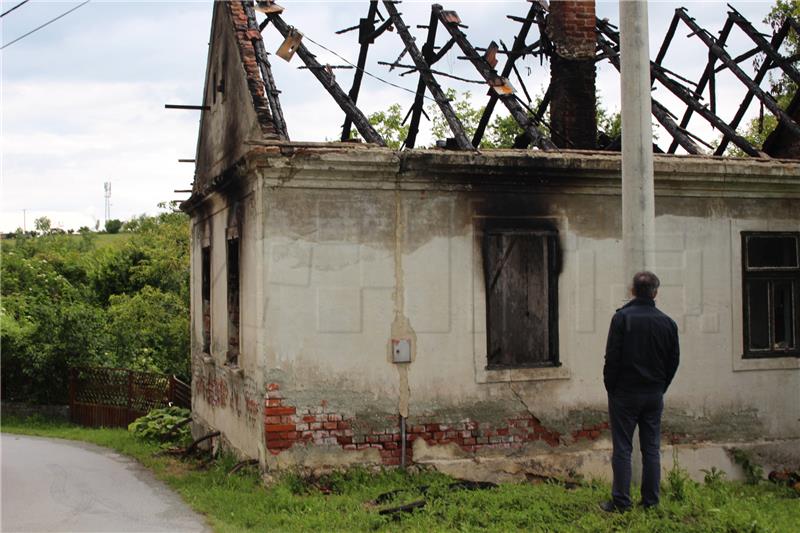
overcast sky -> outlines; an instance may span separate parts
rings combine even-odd
[[[165,110],[164,103],[201,104],[212,9],[211,1],[147,2],[94,1],[0,52],[2,115],[0,231],[12,231],[23,225],[23,209],[29,230],[35,217],[47,215],[57,227],[72,228],[104,222],[103,182],[112,182],[112,218],[127,219],[137,214],[157,212],[157,203],[189,196],[172,191],[191,188],[193,165],[177,163],[178,158],[194,158],[200,112]],[[288,64],[273,56],[273,68],[292,140],[337,139],[344,114],[307,70],[298,70],[299,57]],[[333,31],[354,25],[366,14],[367,2],[284,1],[286,21],[315,41],[322,43],[354,63],[357,56],[357,31],[338,36]],[[504,15],[525,16],[528,2],[483,1],[479,2],[442,2],[446,9],[457,9],[472,43],[479,47],[501,38],[509,47],[519,26]],[[655,56],[676,6],[685,5],[701,26],[716,34],[724,22],[727,8],[724,2],[650,2],[651,57]],[[81,2],[45,2],[33,0],[0,19],[3,45]],[[697,38],[688,38],[685,26],[677,34],[664,65],[695,81],[704,67],[708,53]],[[417,78],[390,72],[376,61],[392,61],[403,48],[398,35],[387,32],[371,47],[367,71],[413,90]],[[407,110],[414,96],[365,76],[358,105],[367,113],[380,110],[397,101]],[[718,114],[730,119],[746,90],[727,73],[717,80]],[[604,106],[613,112],[619,109],[619,75],[606,63],[598,69],[598,90]],[[543,93],[549,70],[535,59],[517,62],[532,93]],[[427,24],[431,1],[406,1],[399,7],[409,25]],[[731,2],[762,31],[772,33],[762,22],[772,2]],[[435,68],[473,79],[478,75],[452,51]],[[486,96],[482,85],[451,83],[442,77],[441,82],[460,91],[471,90],[477,106]],[[728,49],[733,56],[750,48],[747,37],[735,30]],[[597,2],[598,16],[618,22],[617,2]],[[282,38],[270,26],[264,32],[267,51],[277,50]],[[342,60],[305,41],[322,63],[343,64]],[[679,115],[684,109],[661,88],[653,94]],[[696,119],[689,128],[712,140],[718,135]],[[338,70],[336,75],[341,85],[349,89],[353,70]],[[21,0],[2,1],[3,12]],[[661,144],[667,145],[669,135],[661,133]],[[421,41],[424,30],[414,30]],[[420,141],[431,142],[426,133]],[[439,45],[446,40],[440,31]]]

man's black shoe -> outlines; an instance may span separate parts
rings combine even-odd
[[[602,510],[609,513],[623,513],[629,510],[631,507],[622,507],[618,506],[612,501],[606,501],[599,505]]]

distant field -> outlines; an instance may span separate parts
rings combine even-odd
[[[131,235],[130,233],[107,234],[108,233],[95,233],[95,245],[97,248],[110,247],[121,247],[130,239]],[[15,246],[16,240],[12,238],[10,239],[4,239],[0,240],[0,244],[4,247]],[[67,237],[76,239],[80,238],[80,235],[76,234],[64,235]]]
[[[103,247],[114,246],[119,247],[125,244],[130,239],[131,235],[130,233],[121,233],[115,234],[97,233],[96,245],[98,248]]]

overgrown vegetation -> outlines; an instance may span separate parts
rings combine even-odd
[[[162,446],[179,445],[187,445],[191,440],[191,431],[186,422],[191,415],[190,410],[174,406],[152,410],[146,415],[137,419],[128,426],[128,430],[134,437],[144,440],[158,443]]]
[[[77,235],[57,234],[49,230],[49,220],[37,220],[38,237],[19,232],[11,247],[4,242],[0,262],[2,289],[0,305],[0,341],[2,345],[2,400],[41,403],[65,403],[67,395],[67,370],[70,366],[91,365],[111,366],[177,374],[186,378],[189,373],[189,227],[186,214],[168,211],[156,216],[142,216],[125,223],[123,234],[99,236],[87,231]]]
[[[790,488],[765,482],[753,485],[718,480],[708,484],[694,483],[677,465],[672,482],[664,482],[661,507],[647,511],[637,508],[625,514],[606,514],[599,510],[598,503],[608,498],[610,490],[606,483],[588,482],[571,490],[554,483],[530,484],[502,484],[494,490],[453,490],[447,487],[454,480],[441,474],[427,471],[409,474],[399,470],[369,471],[360,468],[310,479],[289,473],[278,477],[268,486],[264,485],[257,469],[251,466],[229,475],[238,460],[225,455],[203,468],[195,461],[184,462],[174,458],[153,455],[160,450],[157,444],[137,439],[123,429],[87,429],[35,420],[31,423],[3,419],[2,431],[83,440],[111,448],[136,458],[182,495],[189,505],[205,515],[214,529],[221,532],[266,531],[429,531],[641,532],[700,532],[719,533],[795,531],[800,515],[800,501]],[[380,509],[419,500],[426,499],[424,508],[386,517],[379,514]],[[380,494],[403,489],[379,505],[372,503]],[[417,488],[424,485],[430,486],[423,495]]]

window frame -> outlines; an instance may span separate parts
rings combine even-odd
[[[532,219],[488,219],[483,230],[481,251],[484,263],[484,284],[486,295],[486,356],[484,369],[489,372],[498,372],[531,369],[550,369],[562,367],[559,351],[559,324],[558,283],[561,270],[561,260],[560,239],[558,229],[552,224],[542,220]],[[489,360],[492,343],[492,322],[489,299],[488,274],[486,270],[488,265],[487,248],[487,240],[494,235],[513,235],[541,237],[545,240],[543,245],[547,255],[544,262],[547,269],[547,337],[546,342],[548,357],[546,361],[535,361],[516,364],[491,364]]]
[[[202,351],[206,354],[210,354],[211,348],[211,337],[213,329],[212,324],[212,270],[212,249],[210,245],[201,246],[201,316],[202,338]]]
[[[787,357],[800,357],[800,232],[786,231],[741,231],[741,286],[742,296],[741,300],[742,308],[742,337],[743,341],[742,354],[742,359],[769,359]],[[792,304],[794,317],[793,326],[793,335],[794,347],[790,349],[777,349],[773,348],[759,349],[753,349],[750,344],[750,332],[751,328],[748,283],[754,280],[768,281],[767,311],[768,309],[767,330],[768,341],[771,346],[774,342],[774,322],[771,316],[772,310],[772,283],[776,282],[787,281],[791,283]],[[795,242],[796,265],[787,267],[749,267],[748,262],[748,240],[754,237],[792,237]]]
[[[226,237],[226,305],[228,330],[227,333],[227,347],[225,364],[231,366],[238,366],[239,358],[241,351],[241,242],[238,232],[230,232]],[[235,320],[232,319],[231,306],[234,302],[232,291],[232,283],[234,270],[235,270],[236,290],[236,316]],[[234,249],[236,253],[236,269],[231,268],[231,253]],[[233,337],[231,329],[236,328],[235,336],[237,341],[235,346],[230,342]]]

